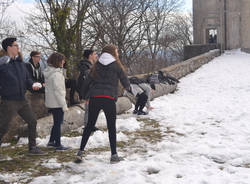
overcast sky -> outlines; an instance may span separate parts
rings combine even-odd
[[[192,0],[184,0],[186,5],[185,5],[187,10],[191,12],[192,10]]]
[[[191,9],[192,4],[192,0],[184,0],[188,9]],[[29,2],[27,3],[34,2],[34,0],[22,0],[22,2],[26,3]]]
[[[14,4],[6,10],[6,14],[7,14],[10,20],[14,20],[21,21],[23,16],[25,15],[25,12],[30,12],[33,6],[33,2],[34,4],[35,0],[16,0]],[[192,0],[184,0],[185,4],[185,10],[191,12],[192,10]]]

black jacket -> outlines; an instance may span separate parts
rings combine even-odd
[[[147,83],[150,85],[151,89],[155,90],[156,89],[155,84],[151,79],[150,81],[150,76],[146,76],[143,78],[133,77],[129,78],[130,83],[133,84],[140,85],[138,84]]]
[[[90,61],[86,60],[81,60],[78,66],[79,68],[80,73],[78,78],[77,81],[77,90],[79,93],[80,99],[82,98],[80,94],[81,86],[82,88],[83,84],[84,81],[87,77],[89,73],[92,66],[92,63]]]
[[[26,64],[26,67],[29,74],[31,78],[34,82],[38,82],[42,84],[45,82],[43,73],[42,72],[39,62],[36,67],[31,58]],[[41,93],[45,93],[45,89],[43,86],[42,88],[36,91],[32,90],[31,91],[32,93],[36,92]]]
[[[27,89],[31,90],[32,88],[33,82],[28,73],[24,62],[22,62],[20,58],[12,59],[8,58],[10,57],[5,56],[0,58],[0,96],[1,96],[3,100],[24,100],[25,98],[25,93]]]
[[[158,71],[158,78],[161,83],[166,83],[164,84],[168,83],[170,85],[176,85],[174,84],[181,82],[179,80],[169,74],[163,75],[165,74],[161,71]]]
[[[96,70],[97,76],[93,78],[92,74],[88,75],[87,79],[86,79],[82,88],[81,89],[81,93],[84,99],[87,99],[91,97],[100,96],[100,95],[114,97],[116,101],[117,100],[118,92],[118,83],[120,79],[121,83],[125,89],[129,90],[130,86],[129,80],[128,79],[124,72],[117,63],[116,61],[113,62],[107,65],[103,65],[98,61],[96,65]]]

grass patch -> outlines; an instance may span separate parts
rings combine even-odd
[[[174,134],[178,136],[187,136],[185,134],[177,132],[178,131],[173,130],[169,127],[168,126],[166,131],[163,132],[168,135],[169,134]]]
[[[123,133],[129,137],[129,140],[126,142],[118,142],[118,144],[117,144],[120,148],[124,150],[129,149],[133,149],[133,152],[136,153],[146,153],[147,151],[145,147],[143,145],[141,146],[137,144],[136,143],[137,140],[141,139],[147,142],[154,144],[162,140],[162,134],[160,130],[160,126],[158,122],[152,119],[146,118],[137,118],[137,121],[139,121],[143,123],[141,128],[135,131],[136,132],[123,131]]]
[[[134,137],[130,139],[127,144],[125,143],[126,145],[130,144],[128,145],[134,144],[137,139],[142,139],[152,143],[159,142],[161,139],[162,141],[162,136],[161,132],[159,128],[160,126],[158,122],[154,120],[148,118],[142,119],[138,118],[137,121],[143,122],[143,126],[139,129],[134,132],[123,131],[123,133],[127,135],[129,137]]]
[[[154,143],[161,141],[163,136],[162,135],[161,130],[160,132],[160,127],[159,123],[155,120],[147,118],[142,118],[144,119],[138,119],[136,120],[144,123],[144,124],[142,128],[133,133],[134,134],[136,138],[140,138],[147,141],[147,142]]]
[[[82,136],[82,133],[77,131],[70,131],[72,132],[65,133],[61,136],[70,137],[77,137]]]
[[[250,162],[249,164],[245,164],[244,167],[245,168],[250,168]]]
[[[2,152],[0,153],[13,159],[0,162],[0,172],[4,174],[5,173],[13,173],[20,174],[20,181],[16,181],[19,183],[28,183],[32,181],[32,179],[41,176],[52,175],[63,170],[68,169],[66,165],[65,167],[62,163],[71,162],[75,160],[75,156],[78,150],[74,149],[65,151],[56,151],[51,148],[47,148],[41,147],[42,150],[48,153],[47,155],[43,156],[32,156],[28,155],[28,146],[16,146],[14,141],[10,146],[1,148]],[[141,139],[148,143],[154,144],[162,140],[162,134],[160,130],[160,126],[158,122],[154,120],[147,118],[142,119],[138,117],[137,121],[143,122],[141,128],[133,132],[123,131],[123,133],[127,135],[129,139],[128,141],[117,141],[117,147],[123,151],[131,151],[134,153],[147,153],[147,148],[143,145],[139,145],[135,142]],[[89,154],[93,153],[100,154],[103,152],[111,151],[109,146],[104,146],[102,147],[94,148],[85,150],[83,154]],[[56,159],[57,162],[62,164],[60,168],[48,168],[42,164],[49,162],[50,159]],[[73,131],[62,136],[73,137],[77,137],[83,134],[77,131]],[[0,180],[0,184],[6,182]],[[148,174],[154,174],[152,171]],[[15,147],[11,146],[14,145]]]
[[[10,147],[2,148],[2,154],[6,156],[8,156],[12,158],[12,160],[8,160],[0,162],[0,172],[3,173],[7,173],[12,172],[10,173],[23,172],[31,172],[35,177],[54,173],[61,169],[52,169],[42,166],[43,163],[48,160],[54,158],[56,159],[58,163],[67,162],[71,161],[74,159],[76,151],[74,150],[65,151],[61,152],[57,151],[57,153],[54,149],[44,148],[40,148],[44,151],[48,153],[47,155],[41,156],[28,155],[28,150],[27,146],[24,146],[20,147],[12,148]]]

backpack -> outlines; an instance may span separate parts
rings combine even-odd
[[[172,76],[168,74],[167,73],[166,77],[162,71],[158,71],[159,76],[158,77],[160,82],[163,83],[168,83],[169,85],[173,85],[180,82],[179,81],[179,80]]]
[[[78,93],[81,100],[81,88],[83,85],[86,78],[87,77],[85,72],[80,72],[79,76],[78,77],[76,86],[76,90]]]
[[[146,83],[145,82],[143,79],[136,77],[132,77],[130,78],[129,79],[130,83],[133,84],[137,84],[137,85],[142,83]]]
[[[79,75],[77,79],[76,90],[78,92],[80,99],[81,97],[81,87],[83,86],[84,82],[87,77],[89,73],[90,67],[91,65],[83,61],[83,63],[81,65],[83,67],[80,67],[80,63],[79,64],[79,68],[80,70]]]
[[[151,84],[159,84],[160,82],[158,76],[158,74],[150,74],[148,77],[148,83]]]

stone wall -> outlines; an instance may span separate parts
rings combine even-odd
[[[178,64],[162,69],[163,72],[171,75],[179,79],[185,76],[190,73],[194,72],[198,68],[212,60],[215,57],[220,55],[220,50],[212,50],[212,51],[196,57],[190,59]],[[83,126],[84,108],[84,104],[80,104],[72,107],[65,113],[64,122],[62,126],[62,133],[67,132],[71,130],[76,129]],[[46,117],[38,119],[37,130],[38,136],[44,136],[49,135],[51,127],[53,123],[52,117],[51,115]],[[156,91],[152,94],[152,99],[175,91],[177,86],[176,85],[160,84],[156,84]],[[24,137],[27,127],[20,118],[17,117],[12,123],[16,126],[19,126],[18,130],[17,127],[14,132],[13,129],[10,130],[11,134],[9,132],[5,138],[5,141],[10,139],[10,138],[14,133]],[[127,97],[119,97],[116,104],[117,110],[117,114],[120,114],[132,108],[132,104]],[[139,78],[145,75],[138,75]],[[35,110],[40,108],[34,107]],[[40,98],[35,100],[41,100]],[[42,109],[45,107],[39,107]],[[34,105],[37,103],[33,103]]]
[[[196,56],[198,56],[205,53],[211,51],[209,50],[220,49],[220,44],[192,44],[194,45],[190,45],[184,46],[184,60],[187,60]]]

